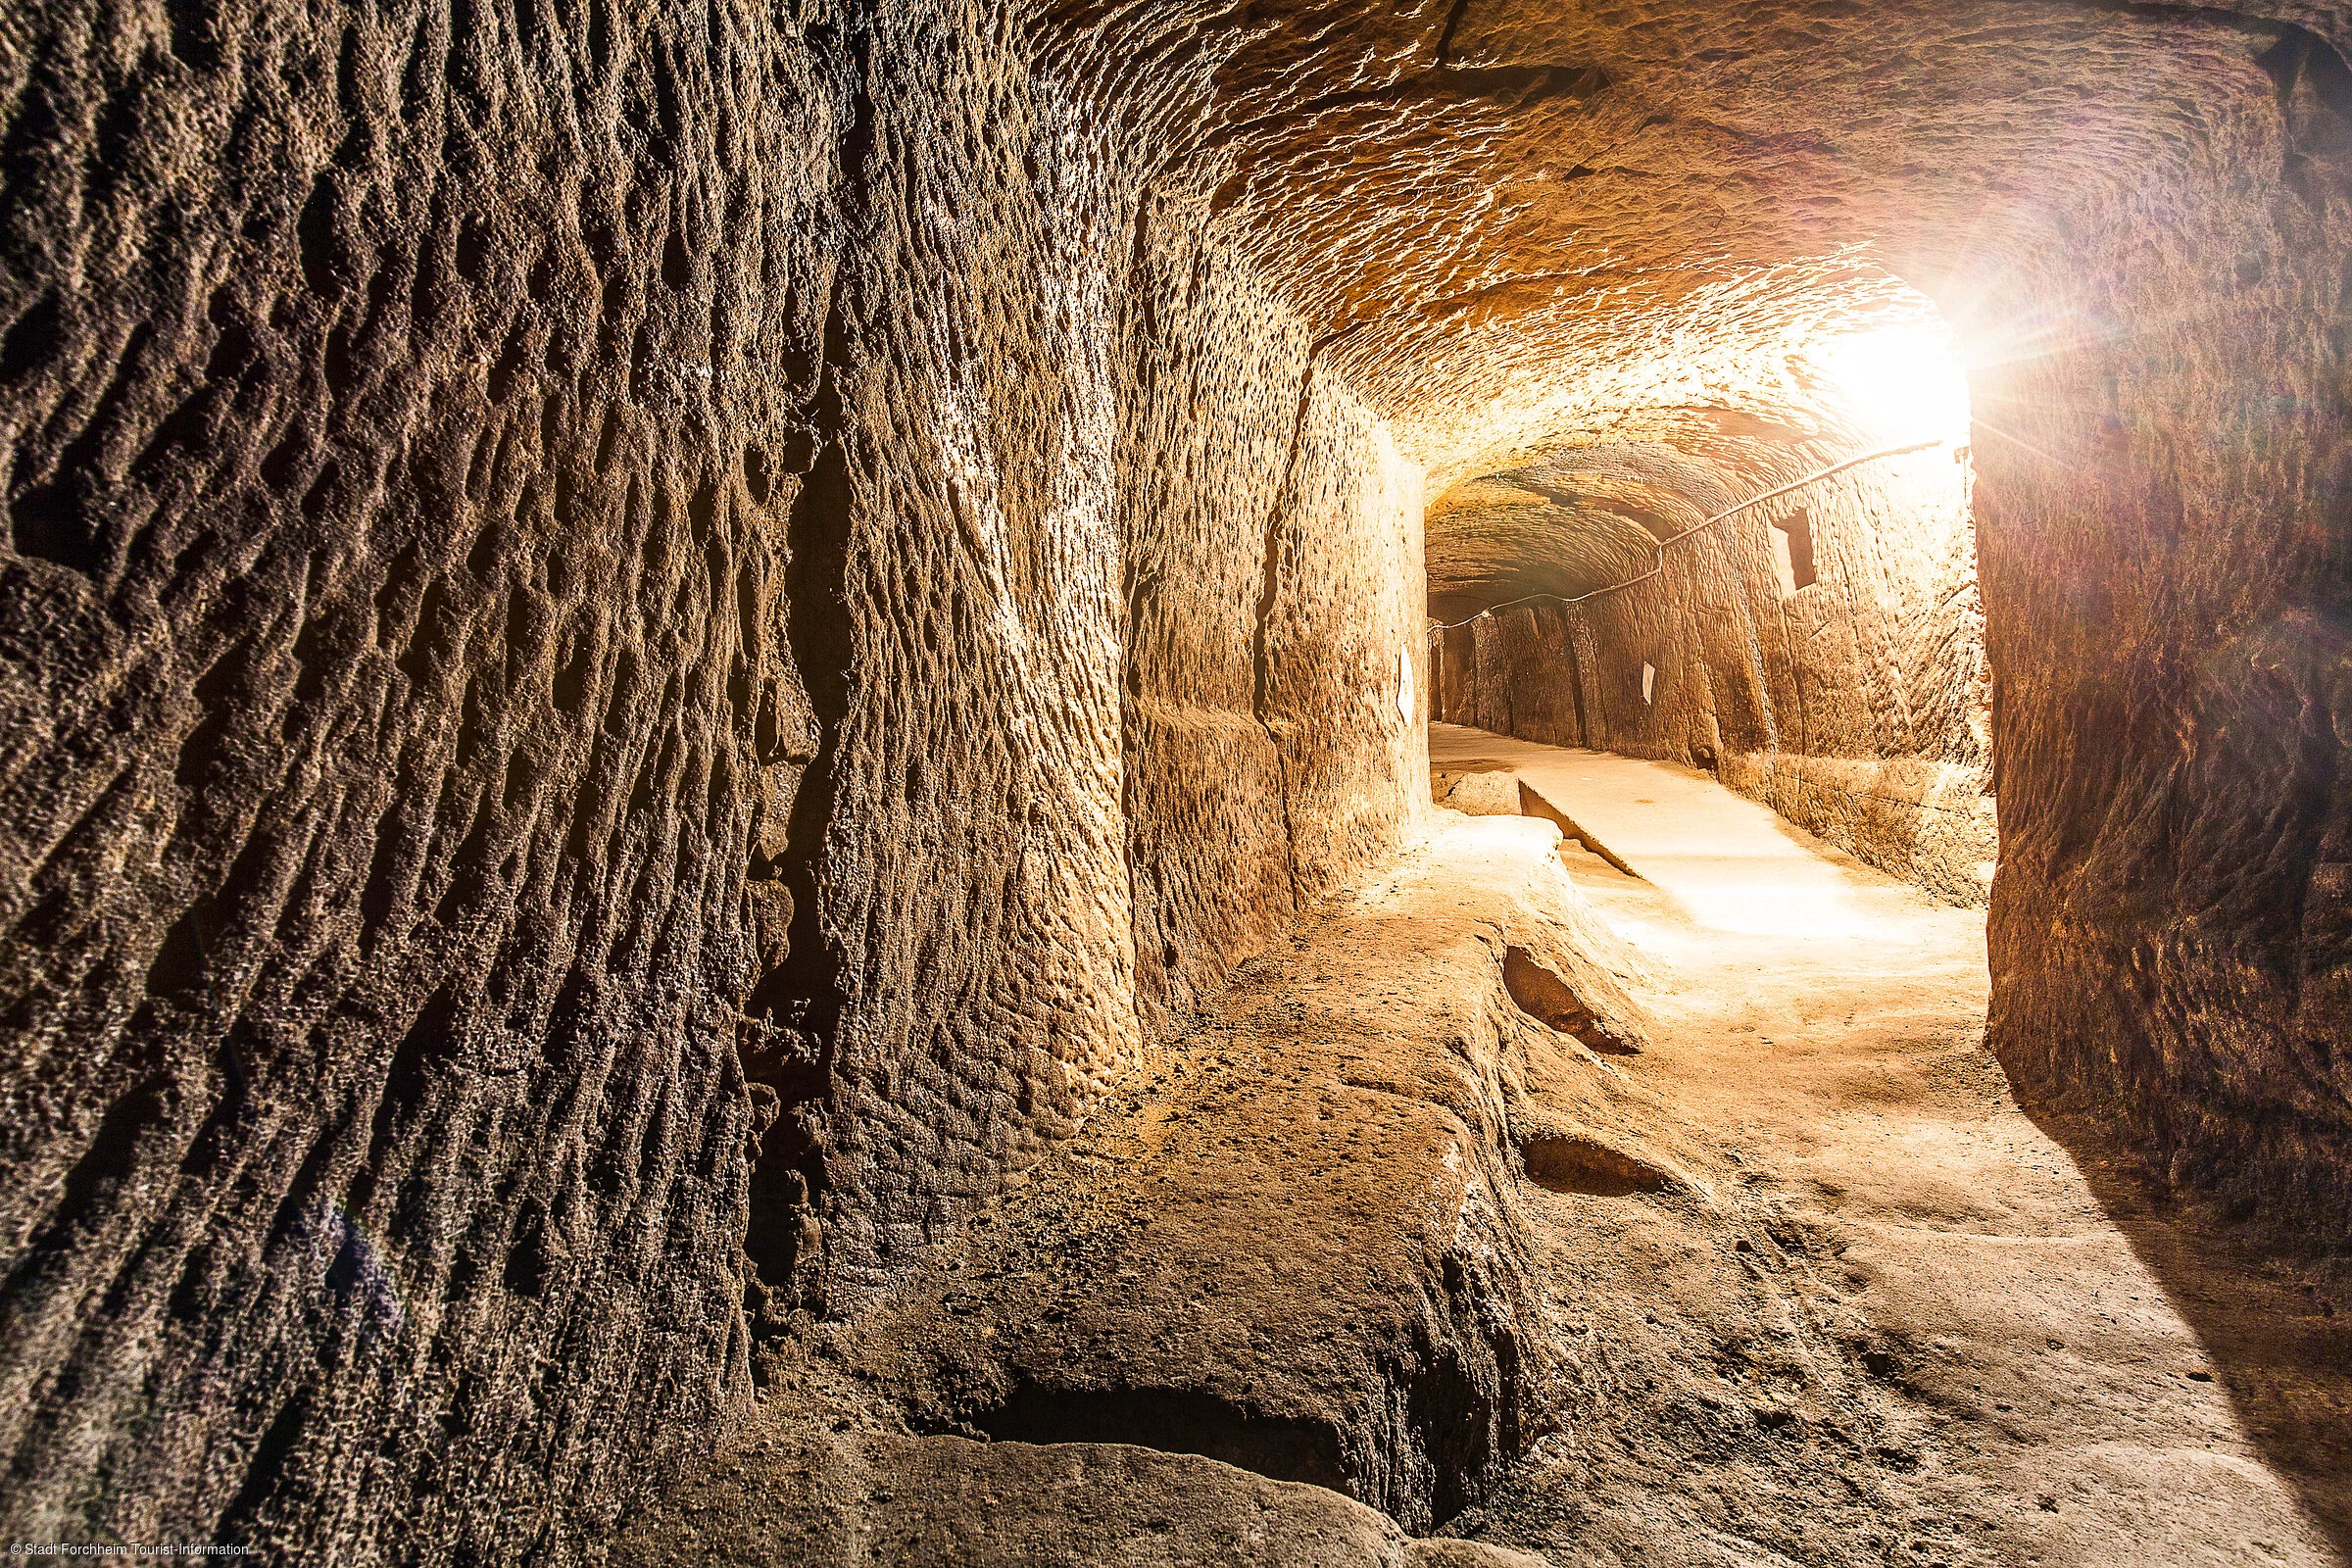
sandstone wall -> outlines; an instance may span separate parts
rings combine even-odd
[[[1261,949],[1296,908],[1342,886],[1348,873],[1398,844],[1426,791],[1425,659],[1419,646],[1420,473],[1398,458],[1383,427],[1322,364],[1296,318],[1267,310],[1250,277],[1177,204],[1155,201],[1141,214],[1120,464],[1128,544],[1127,796],[1140,995],[1148,1022],[1162,1025],[1222,984],[1238,959]]]
[[[1095,101],[1029,72],[979,16],[881,25],[893,58],[961,60],[969,72],[879,77],[869,248],[852,264],[845,569],[847,702],[828,770],[834,814],[816,853],[825,948],[844,956],[820,1004],[839,1016],[808,1127],[834,1284],[880,1284],[893,1251],[938,1235],[1075,1122],[1148,1040],[1314,899],[1396,845],[1426,785],[1418,707],[1397,707],[1399,661],[1412,652],[1420,554],[1418,470],[1397,458],[1376,419],[1316,360],[1303,328],[1214,242],[1196,204],[1158,196],[1138,210],[1135,159],[1106,135]],[[756,1211],[754,1233],[800,1218]]]
[[[1985,756],[1958,505],[1881,493],[1894,472],[1956,498],[1962,471],[1935,453],[1798,496],[1825,542],[1825,584],[1781,600],[1760,514],[1684,547],[1666,576],[1577,616],[1483,622],[1436,672],[1449,714],[1719,767],[1809,826],[1931,884],[1969,893],[1996,761],[2005,840],[1992,915],[1995,1045],[2022,1084],[2124,1117],[2178,1167],[2340,1220],[2352,1205],[2347,837],[2345,257],[2352,83],[2318,37],[2207,10],[1889,3],[1857,28],[1838,0],[1793,0],[1769,29],[1741,8],[1130,8],[612,6],[608,0],[33,3],[0,26],[0,1522],[14,1539],[214,1537],[346,1559],[478,1560],[562,1553],[750,1383],[760,1344],[808,1306],[843,1308],[1083,1114],[1095,1090],[1293,915],[1410,829],[1419,777],[1419,472],[1392,447],[1462,473],[1601,424],[1613,399],[1709,400],[1692,336],[1765,332],[1783,262],[1830,289],[1857,239],[1922,287],[1960,277],[1993,350],[1976,383],[1984,606],[2000,755]],[[1537,688],[1565,649],[1579,684]]]
[[[1945,448],[1885,459],[1811,483],[1667,548],[1662,574],[1572,607],[1544,601],[1501,611],[1445,634],[1444,718],[1553,744],[1583,745],[1703,767],[1829,842],[1958,905],[1984,903],[1997,848],[1989,764],[1989,708],[1965,453]],[[1783,580],[1772,530],[1792,520],[1810,536],[1816,579],[1791,591]]]
[[[522,4],[25,12],[6,42],[0,437],[10,551],[0,561],[5,1051],[0,1053],[0,1432],[10,1539],[229,1540],[344,1560],[502,1560],[569,1552],[748,1387],[758,1344],[803,1306],[844,1302],[1083,1113],[1092,1090],[1234,963],[1407,827],[1421,768],[1396,695],[1419,565],[1417,472],[1183,203],[1138,215],[1135,162],[1088,99],[1049,84],[1001,15]],[[1236,473],[1278,473],[1235,512]]]
[[[765,13],[556,6],[261,6],[18,9],[9,24],[0,410],[9,550],[0,561],[4,753],[0,1246],[8,1280],[0,1337],[0,1518],[10,1539],[223,1540],[358,1557],[513,1558],[579,1502],[591,1529],[674,1431],[707,1418],[741,1383],[746,1116],[734,1020],[754,970],[745,883],[760,789],[807,742],[806,707],[781,641],[785,522],[807,454],[848,91],[825,47]]]
[[[2170,181],[2121,177],[2039,231],[2050,262],[2020,278],[2059,323],[2048,353],[1980,379],[1979,408],[2032,439],[1982,446],[1983,564],[1998,720],[2003,854],[1991,907],[1992,1045],[2021,1084],[2124,1121],[2177,1176],[2223,1185],[2273,1215],[2340,1239],[2352,1209],[2352,451],[2345,312],[2352,285],[2352,76],[2323,44],[2290,33],[2260,54],[2243,96],[2199,116]]]

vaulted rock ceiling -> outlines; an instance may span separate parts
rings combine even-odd
[[[2054,309],[2034,259],[2062,248],[2087,213],[2143,207],[2152,265],[2208,268],[2227,279],[2238,258],[2190,256],[2192,216],[2146,173],[2190,159],[2279,161],[2274,120],[2246,111],[2276,96],[2314,108],[2339,87],[2263,18],[2340,34],[2341,14],[2320,6],[2253,5],[2237,10],[2051,3],[1511,4],[1435,0],[1411,8],[1365,4],[1067,10],[1055,20],[1156,124],[1163,182],[1204,193],[1226,235],[1315,326],[1317,362],[1362,390],[1429,472],[1432,609],[1449,613],[1533,590],[1584,592],[1643,556],[1644,542],[1745,495],[1871,446],[1870,416],[1804,374],[1803,357],[1841,335],[1948,322],[1957,355],[1977,370],[1980,423],[1998,432],[2001,373],[2065,342],[2160,330],[2164,322],[2082,318]]]

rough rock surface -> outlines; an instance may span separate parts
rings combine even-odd
[[[1430,848],[1250,964],[1204,1016],[1122,1084],[1083,1134],[1043,1165],[943,1270],[910,1277],[896,1303],[860,1331],[860,1363],[919,1426],[1036,1441],[1120,1441],[1198,1450],[1276,1477],[1343,1489],[1419,1533],[1453,1515],[1533,1434],[1549,1376],[1546,1325],[1533,1317],[1521,1270],[1513,1161],[1535,1085],[1565,1074],[1614,1081],[1594,1055],[1531,1020],[1504,984],[1504,953],[1535,953],[1595,1010],[1635,1028],[1620,977],[1583,954],[1604,944],[1576,921],[1576,901],[1548,852],[1557,830],[1527,818],[1455,819]]]
[[[0,1178],[0,1525],[11,1539],[218,1540],[300,1551],[487,1561],[597,1525],[679,1432],[711,1420],[744,1387],[741,1248],[749,1133],[735,1010],[756,974],[747,887],[760,813],[806,759],[810,726],[786,638],[789,518],[807,458],[849,90],[839,62],[764,15],[547,7],[266,5],[12,9],[0,74],[8,122],[0,233],[0,436],[10,547],[0,565],[5,763]]]
[[[1320,1563],[1376,1561],[1387,1530],[1342,1491],[1423,1533],[1421,1560],[1468,1562],[1500,1545],[1554,1563],[1828,1564],[2270,1560],[2321,1568],[2352,1534],[2345,1426],[2352,1284],[2341,1257],[2266,1258],[2219,1216],[2140,1198],[2144,1177],[2100,1129],[2029,1122],[1984,1048],[1982,920],[1792,834],[1774,853],[1807,870],[1797,906],[1753,906],[1754,846],[1698,835],[1656,885],[1559,844],[1543,822],[1447,814],[1432,839],[1242,971],[1203,1020],[1116,1083],[1086,1129],[906,1278],[893,1309],[823,1328],[773,1363],[766,1401],[716,1461],[614,1541],[614,1560],[837,1564],[935,1560],[1184,1561],[1188,1552]],[[1638,1054],[1596,1056],[1556,1024],[1563,992],[1642,1036]]]
[[[957,1517],[977,1465],[1007,1465],[1002,1485],[1059,1464],[1145,1463],[1103,1444],[1202,1455],[1284,1482],[1282,1540],[1333,1514],[1339,1491],[1420,1535],[1463,1510],[1558,1416],[1555,1331],[1525,1278],[1524,1177],[1535,1145],[1609,1150],[1646,1171],[1677,1166],[1642,1126],[1647,1102],[1597,1056],[1525,1007],[1506,979],[1513,963],[1531,966],[1624,1038],[1642,1030],[1626,987],[1640,966],[1584,909],[1551,852],[1558,831],[1533,819],[1456,817],[1365,888],[1348,889],[1287,943],[1250,962],[1202,1016],[1118,1081],[1092,1120],[960,1238],[903,1278],[890,1305],[775,1354],[763,1410],[738,1443],[784,1495],[766,1503],[717,1471],[639,1526],[619,1554],[660,1560],[689,1522],[702,1540],[753,1537],[752,1560],[793,1560],[760,1519],[763,1508],[821,1561],[920,1560],[897,1542]],[[935,1476],[808,1451],[801,1437],[827,1418],[1001,1441],[1020,1457],[966,1452]],[[853,1462],[892,1476],[890,1506],[834,1508],[845,1533],[823,1537],[828,1467]],[[1361,1544],[1321,1556],[1294,1540],[1295,1561],[1366,1561]],[[1145,1494],[1188,1475],[1229,1487],[1200,1468],[1134,1483]],[[1042,1518],[1095,1504],[1033,1497]],[[1100,1560],[1119,1560],[1118,1533],[1101,1524]],[[1540,1102],[1553,1083],[1576,1085],[1566,1101]],[[986,1547],[1009,1554],[1018,1530]],[[1696,1200],[1677,1175],[1675,1200]]]
[[[1544,1568],[1542,1557],[1461,1540],[1412,1540],[1379,1512],[1324,1488],[1275,1481],[1203,1457],[1116,1444],[976,1442],[964,1438],[865,1435],[845,1440],[826,1434],[797,1445],[761,1440],[714,1465],[622,1544],[615,1556],[646,1565],[872,1565],[877,1568],[927,1568],[945,1562],[983,1568],[1103,1563],[1135,1568]]]
[[[84,1529],[446,1560],[569,1548],[749,1389],[751,1345],[865,1285],[1064,1132],[1160,1017],[1274,937],[1297,906],[1397,842],[1424,789],[1411,681],[1420,584],[1417,476],[1344,384],[1314,369],[1307,332],[1177,207],[1139,207],[1088,104],[977,13],[616,12],[602,5],[332,12],[37,9],[10,30],[0,402],[6,455],[7,1017],[0,1521],[28,1541]]]
[[[868,1311],[1298,918],[1396,850],[1426,807],[1419,722],[1433,679],[1480,724],[1690,760],[1949,897],[1972,896],[1995,785],[1991,1041],[2021,1084],[2127,1126],[2172,1168],[2341,1234],[2352,1207],[2352,707],[2345,608],[2352,77],[2342,7],[1818,0],[1087,6],[478,0],[28,0],[0,24],[0,1522],[15,1538],[187,1536],[423,1563],[575,1553],[827,1313]],[[1803,500],[1828,570],[1775,620],[1774,513],[1725,526],[1602,612],[1487,627],[1430,668],[1421,614],[1615,580],[1673,530],[1885,437],[1814,351],[1942,321],[1969,363],[1988,741],[1949,453],[1900,459]],[[1912,467],[1942,476],[1925,504],[1883,490]]]
[[[1023,55],[967,20],[884,17],[869,46],[883,61],[950,60],[945,75],[872,67],[874,126],[840,314],[845,423],[838,490],[838,579],[810,583],[813,613],[838,592],[843,639],[804,658],[840,663],[810,689],[838,693],[815,764],[826,813],[807,829],[809,920],[793,934],[791,964],[768,982],[780,1112],[754,1195],[753,1236],[801,1230],[804,1187],[826,1221],[821,1262],[798,1250],[765,1277],[770,1306],[884,1284],[895,1256],[951,1232],[963,1208],[1072,1130],[1102,1084],[1135,1059],[1152,1027],[1286,925],[1298,904],[1398,844],[1425,785],[1416,708],[1396,703],[1400,662],[1418,644],[1419,481],[1360,401],[1317,367],[1304,327],[1199,232],[1195,213],[1125,196],[1133,152],[1107,140],[1085,96],[1032,74]]]

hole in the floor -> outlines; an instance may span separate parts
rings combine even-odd
[[[1553,1192],[1601,1197],[1617,1197],[1665,1191],[1675,1185],[1674,1179],[1664,1171],[1593,1140],[1568,1135],[1531,1137],[1522,1144],[1522,1154],[1529,1177],[1536,1184]]]
[[[1599,1054],[1637,1054],[1637,1046],[1622,1038],[1590,1008],[1559,974],[1521,946],[1507,946],[1502,967],[1505,988],[1512,1001],[1525,1012],[1556,1030],[1567,1033]]]
[[[973,1417],[973,1423],[995,1440],[1037,1444],[1116,1443],[1210,1457],[1272,1479],[1316,1485],[1344,1493],[1349,1490],[1341,1462],[1338,1430],[1311,1420],[1253,1414],[1223,1398],[1195,1391],[1153,1388],[1096,1390],[1054,1389],[1023,1381],[1002,1405]]]

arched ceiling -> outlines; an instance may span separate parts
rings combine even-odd
[[[1577,595],[1648,569],[1654,559],[1653,545],[1738,500],[1722,465],[1661,441],[1609,440],[1551,450],[1515,468],[1459,481],[1432,501],[1427,516],[1434,613],[1450,616],[1506,599],[1543,594]]]
[[[1979,362],[2017,354],[2022,333],[2016,273],[2083,201],[2162,200],[2160,172],[2191,157],[2270,156],[2267,125],[2233,125],[2216,105],[2260,103],[2273,88],[2262,58],[2281,40],[2274,18],[2343,41],[2337,10],[2285,2],[2254,13],[2065,0],[1772,0],[1733,6],[1702,0],[1272,1],[1240,7],[1163,6],[1060,13],[1063,36],[1118,53],[1117,81],[1164,186],[1192,191],[1315,330],[1317,370],[1339,373],[1391,421],[1401,449],[1429,473],[1432,602],[1474,605],[1530,591],[1579,591],[1642,556],[1642,540],[1870,444],[1877,416],[1819,372],[1834,341],[1951,320],[1963,355]]]

